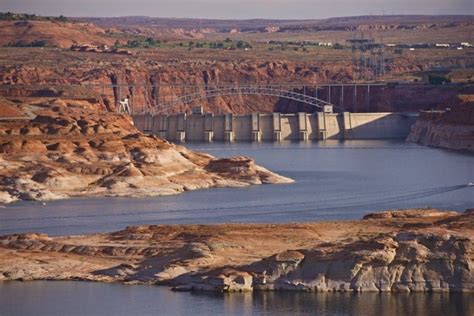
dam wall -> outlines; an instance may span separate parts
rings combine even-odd
[[[277,113],[265,114],[254,113],[247,115],[234,115],[230,114],[222,115],[205,114],[199,115],[186,115],[185,113],[173,115],[161,115],[141,114],[133,116],[135,126],[143,132],[153,134],[171,141],[203,141],[207,142],[218,141],[281,141],[286,140],[297,141],[335,139],[341,140],[348,139],[379,139],[406,138],[418,115],[417,113],[329,113],[319,112],[315,114],[304,113],[288,114]]]

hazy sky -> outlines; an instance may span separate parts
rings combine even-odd
[[[340,16],[380,14],[474,14],[474,0],[468,0],[0,0],[0,11],[7,11],[33,13],[44,15],[86,16],[114,16],[137,15],[160,17],[189,17],[212,18],[275,18],[304,19]]]

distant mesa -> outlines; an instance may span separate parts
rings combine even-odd
[[[0,46],[25,47],[50,47],[69,48],[73,45],[79,43],[89,43],[93,45],[113,45],[114,39],[107,37],[104,30],[90,23],[50,21],[38,21],[34,20],[30,21],[22,21],[0,20],[0,29],[3,36],[0,36]]]

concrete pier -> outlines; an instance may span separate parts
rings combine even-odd
[[[262,139],[260,127],[260,115],[257,113],[252,113],[251,117],[252,121],[252,141],[256,142],[260,142]]]
[[[308,120],[308,116],[305,114],[307,113],[297,113],[298,117],[299,135],[299,140],[303,141],[307,141],[309,140],[308,131],[307,133],[308,127],[307,128]]]
[[[418,113],[329,113],[319,112],[315,114],[302,113],[292,114],[273,113],[269,114],[254,113],[247,115],[215,115],[211,114],[195,115],[178,114],[174,115],[133,115],[135,125],[142,131],[154,134],[171,141],[203,141],[207,142],[218,141],[232,142],[237,141],[282,141],[286,140],[297,141],[304,141],[334,139],[379,139],[404,138],[408,136],[411,127],[414,123]]]

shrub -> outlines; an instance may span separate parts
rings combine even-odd
[[[127,46],[131,48],[136,48],[141,46],[141,45],[140,41],[136,40],[130,40],[128,41],[127,42]]]
[[[429,83],[435,85],[439,85],[452,82],[451,81],[451,80],[445,76],[440,74],[430,74],[428,77],[428,79]]]
[[[48,42],[45,40],[35,40],[29,43],[28,43],[20,41],[16,42],[10,42],[6,45],[4,46],[9,47],[45,47],[49,46],[54,47],[54,45],[48,45]]]

